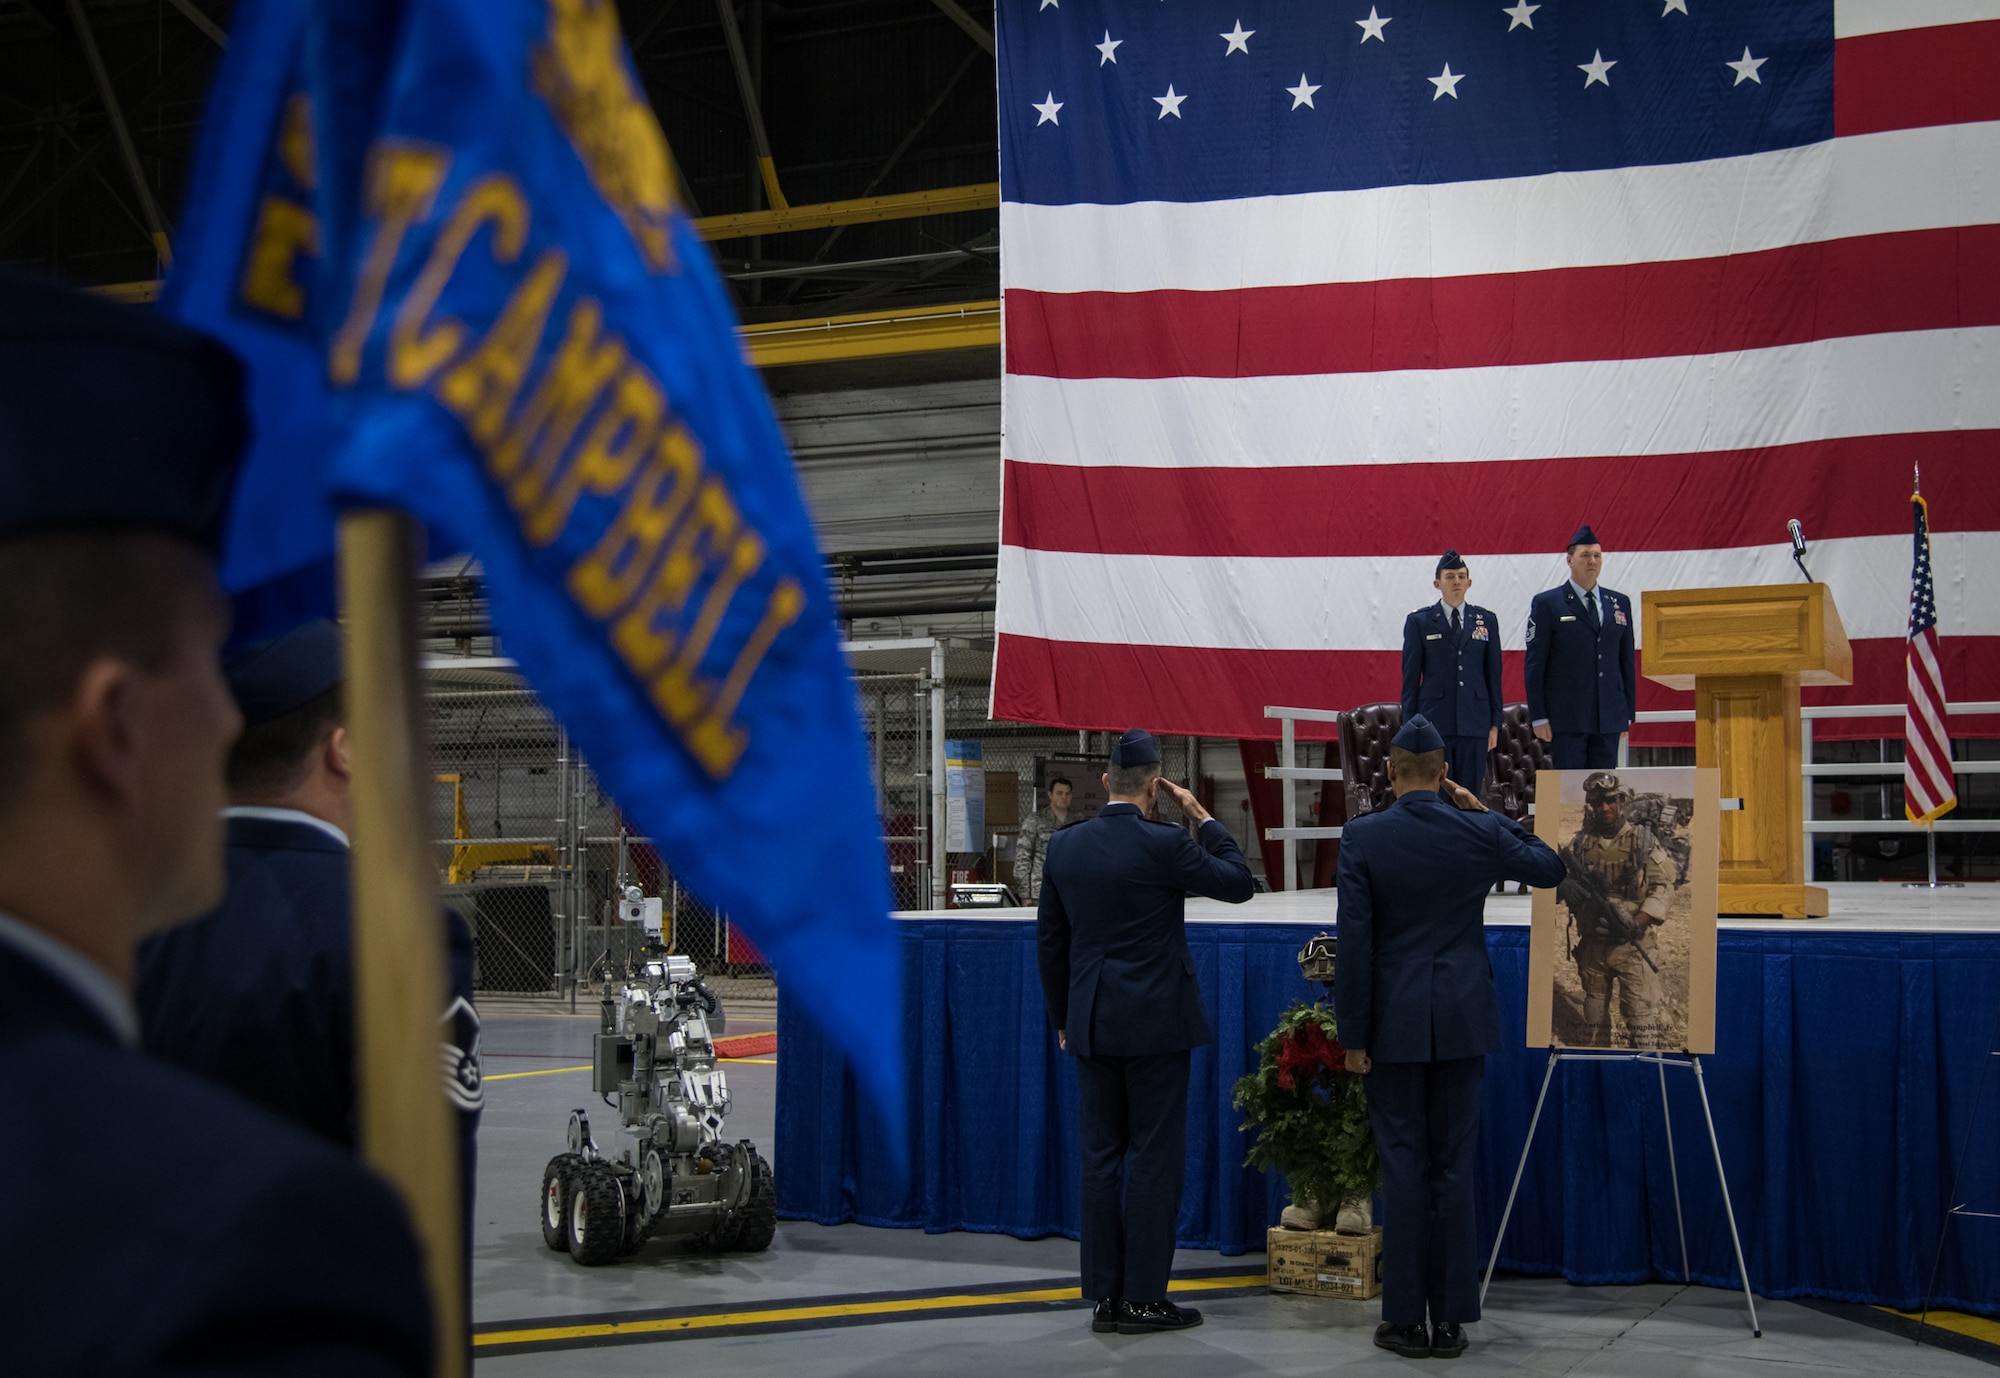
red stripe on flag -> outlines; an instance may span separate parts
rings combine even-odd
[[[1624,550],[1679,550],[1769,544],[1785,518],[1798,515],[1811,539],[1907,533],[1905,509],[1882,499],[1907,483],[1912,462],[1922,463],[1927,486],[1950,497],[1952,514],[1968,530],[2000,530],[2000,484],[1989,481],[2000,456],[2000,430],[1848,438],[1743,451],[1632,457],[1526,460],[1454,465],[1419,464],[1230,468],[1082,467],[1005,462],[1002,541],[1010,546],[1051,551],[1226,557],[1401,556],[1423,546],[1422,532],[1456,531],[1458,545],[1488,553],[1543,551],[1569,529],[1552,535],[1548,495],[1562,493],[1565,511],[1583,511]]]
[[[1841,136],[2000,119],[2000,85],[1991,76],[2000,59],[2000,20],[1909,29],[1844,38],[1835,44],[1835,134]]]
[[[1848,336],[2000,323],[2000,226],[1982,225],[1849,238],[1723,257],[1501,274],[1203,291],[1045,293],[1021,289],[1007,291],[1006,368],[1011,373],[1070,378],[1248,377],[1499,366],[1722,353]]]
[[[1265,651],[1062,642],[1002,633],[998,639],[994,692],[994,718],[1090,731],[1141,726],[1156,732],[1261,739],[1276,737],[1277,723],[1262,716],[1265,705],[1343,709],[1397,699],[1400,687],[1400,651]],[[1849,688],[1804,690],[1806,704],[1901,704],[1906,694],[1905,641],[1896,637],[1854,640],[1855,681]],[[1996,637],[1953,637],[1946,672],[1966,683],[2000,682],[2000,638]],[[1815,720],[1814,738],[1821,741],[1895,737],[1899,731],[1895,718]],[[1693,708],[1694,696],[1641,680],[1638,703],[1642,712]],[[1632,735],[1637,745],[1691,745],[1691,724],[1640,725]],[[1525,698],[1521,652],[1504,655],[1503,695],[1511,703]],[[2000,737],[2000,718],[1952,718],[1950,732],[1959,737]],[[1298,723],[1301,739],[1332,738],[1334,725]],[[1345,686],[1345,693],[1330,702],[1330,685]]]

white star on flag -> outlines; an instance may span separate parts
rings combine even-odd
[[[1456,84],[1463,79],[1464,73],[1453,74],[1447,61],[1440,76],[1426,78],[1435,88],[1433,99],[1435,101],[1447,94],[1457,99]]]
[[[1309,84],[1304,73],[1302,73],[1298,85],[1291,88],[1283,88],[1294,98],[1291,109],[1295,110],[1302,105],[1315,108],[1313,96],[1322,86]]]
[[[1724,63],[1725,66],[1736,72],[1736,77],[1731,86],[1739,85],[1746,80],[1761,84],[1759,69],[1770,59],[1766,58],[1753,58],[1747,44],[1740,60]]]
[[[1123,40],[1113,40],[1106,29],[1104,35],[1104,40],[1094,47],[1100,52],[1100,66],[1110,63],[1116,64],[1115,51],[1117,47],[1122,46]]]
[[[1664,18],[1668,14],[1677,11],[1685,15],[1689,13],[1686,7],[1686,0],[1664,0],[1664,6],[1661,17]]]
[[[1059,123],[1058,114],[1064,103],[1056,101],[1051,90],[1042,103],[1030,103],[1041,115],[1037,122],[1037,127],[1045,123]]]
[[[1247,39],[1255,34],[1255,30],[1244,30],[1239,19],[1235,21],[1233,31],[1217,35],[1228,43],[1224,56],[1240,51],[1247,55]]]
[[[1186,94],[1177,94],[1171,82],[1165,96],[1152,98],[1161,108],[1159,119],[1163,119],[1170,114],[1181,119],[1179,106],[1187,98]]]
[[[1391,17],[1380,17],[1376,7],[1372,5],[1368,19],[1353,21],[1364,30],[1360,42],[1365,42],[1372,38],[1387,43],[1382,27],[1392,21]]]
[[[1040,0],[1038,11],[1048,8],[1052,6],[1059,7],[1059,0]]]
[[[1585,90],[1594,83],[1608,85],[1608,70],[1617,64],[1616,60],[1606,60],[1602,58],[1601,50],[1594,50],[1593,60],[1589,63],[1577,65],[1586,75]]]
[[[1542,7],[1540,4],[1529,4],[1524,0],[1517,0],[1517,3],[1501,11],[1510,17],[1509,33],[1519,26],[1533,29],[1532,14]]]

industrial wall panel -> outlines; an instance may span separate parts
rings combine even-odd
[[[998,377],[884,388],[787,395],[776,400],[779,417],[793,448],[803,488],[828,554],[998,542],[1000,387]]]

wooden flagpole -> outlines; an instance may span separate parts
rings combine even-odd
[[[344,513],[339,522],[339,573],[347,636],[347,717],[353,764],[353,932],[361,1144],[364,1159],[397,1188],[423,1251],[438,1344],[436,1371],[440,1378],[464,1378],[467,1364],[457,1135],[440,1081],[440,1019],[447,1003],[443,926],[422,783],[429,771],[418,676],[414,589],[422,531],[410,517],[388,509]]]

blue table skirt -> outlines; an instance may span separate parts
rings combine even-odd
[[[1702,1061],[1754,1289],[1773,1298],[1806,1294],[1906,1308],[1921,1302],[1956,1151],[1971,1139],[1959,1200],[1973,1210],[2000,1212],[2000,1064],[1986,1068],[2000,995],[2000,935],[1724,931],[1720,940],[1717,1054]],[[1032,921],[904,921],[910,1179],[904,1180],[850,1068],[795,1005],[780,998],[776,1146],[779,1214],[791,1220],[1076,1237],[1079,1175],[1074,1066],[1050,1033],[1037,977]],[[1679,1279],[1680,1260],[1658,1070],[1643,1064],[1564,1065],[1557,1070],[1500,1265],[1589,1285]],[[1242,1167],[1246,1141],[1229,1092],[1284,1007],[1308,995],[1293,958],[1313,926],[1194,924],[1187,931],[1218,1041],[1193,1057],[1181,1244],[1233,1254],[1260,1250],[1287,1197],[1284,1181]],[[1489,1059],[1477,1184],[1482,1265],[1524,1140],[1548,1055],[1524,1045],[1528,929],[1496,926],[1487,933],[1500,993],[1505,1050]],[[1666,1074],[1692,1275],[1709,1286],[1737,1285],[1728,1231],[1693,1074],[1673,1067]],[[1938,1290],[1940,1305],[2000,1313],[2000,1221],[1961,1217],[1950,1229]]]

